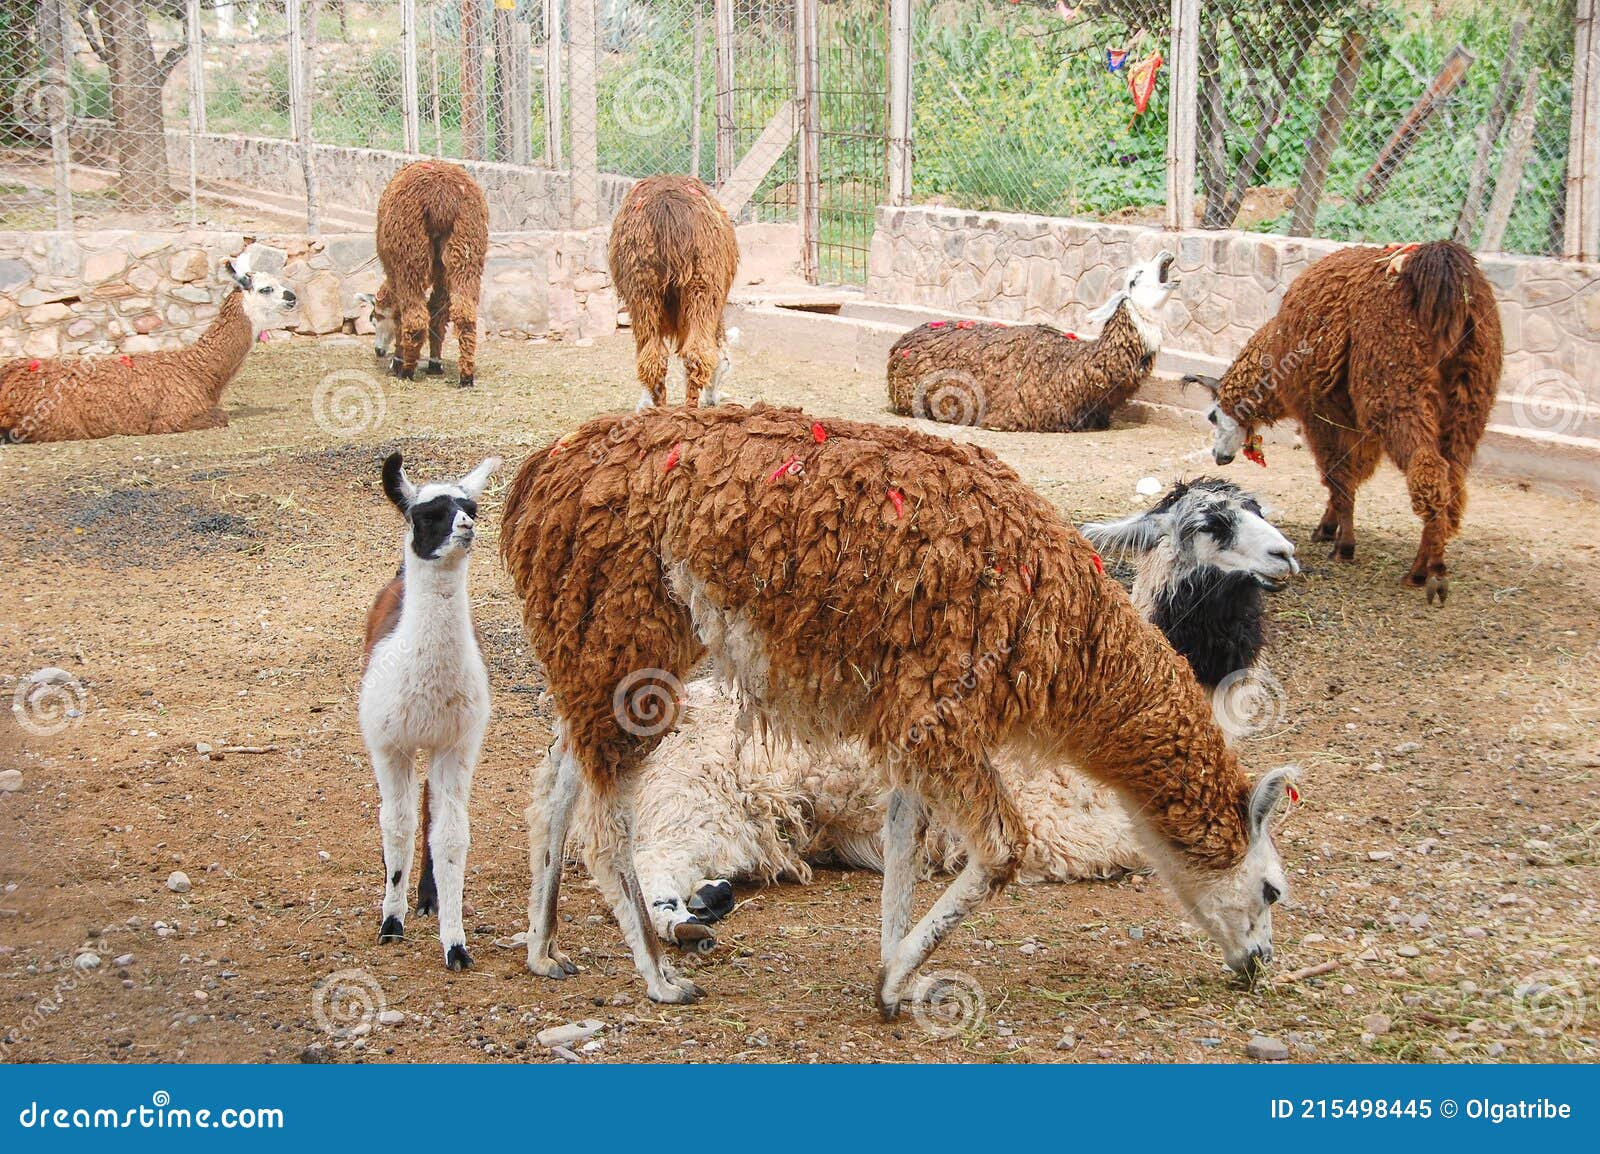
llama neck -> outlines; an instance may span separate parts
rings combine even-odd
[[[407,545],[404,569],[405,590],[398,629],[408,639],[415,653],[424,658],[431,652],[452,652],[474,645],[467,580],[468,567],[465,556],[450,563],[421,560]]]
[[[1235,866],[1249,846],[1246,816],[1247,783],[1212,714],[1208,699],[1188,666],[1125,599],[1082,590],[1073,600],[1079,613],[1061,615],[1062,621],[1082,616],[1083,601],[1092,595],[1097,605],[1074,648],[1081,661],[1061,663],[1051,694],[1051,726],[1076,764],[1093,778],[1117,790],[1130,814],[1178,858],[1205,871]]]
[[[1104,326],[1094,345],[1094,355],[1100,366],[1110,379],[1126,382],[1130,394],[1149,370],[1160,342],[1159,327],[1148,324],[1130,300],[1124,300]]]
[[[1232,674],[1253,667],[1263,644],[1264,610],[1260,585],[1251,574],[1205,566],[1168,566],[1168,579],[1136,600],[1143,615],[1161,630],[1175,650],[1188,662],[1203,688],[1212,689]]]
[[[184,360],[204,367],[213,385],[214,397],[219,397],[223,388],[237,372],[253,347],[257,335],[244,308],[242,290],[235,289],[224,298],[217,317],[197,342],[178,354]]]
[[[1154,358],[1161,348],[1162,335],[1159,321],[1146,315],[1135,303],[1132,298],[1125,297],[1106,325],[1100,339],[1104,340],[1116,327],[1122,340],[1136,351],[1139,358]]]

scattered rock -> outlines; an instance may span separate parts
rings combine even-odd
[[[603,1022],[591,1018],[580,1022],[548,1028],[539,1032],[536,1037],[538,1044],[551,1049],[569,1046],[585,1041],[602,1031],[606,1027]]]
[[[76,958],[74,964],[77,969],[87,971],[98,969],[102,963],[100,956],[93,952],[85,952]]]
[[[1286,1043],[1277,1038],[1257,1035],[1251,1038],[1246,1046],[1246,1055],[1259,1061],[1284,1061],[1289,1057],[1289,1051]]]
[[[564,1062],[575,1063],[580,1061],[578,1054],[566,1046],[558,1045],[550,1048],[551,1056],[556,1058]]]
[[[1402,756],[1411,754],[1419,751],[1422,747],[1421,743],[1414,741],[1407,741],[1395,746],[1393,750],[1393,754]]]
[[[1135,926],[1128,929],[1128,935],[1131,940],[1138,941],[1142,941],[1145,936],[1145,931],[1143,927]]]
[[[1394,855],[1392,851],[1384,850],[1374,850],[1367,853],[1368,860],[1375,862],[1387,861],[1392,859]]]
[[[1139,479],[1136,485],[1136,492],[1143,497],[1150,497],[1155,496],[1163,492],[1164,487],[1161,481],[1153,476],[1147,476]]]
[[[16,792],[21,789],[23,781],[22,771],[15,769],[0,771],[0,792]]]
[[[1062,1051],[1066,1051],[1074,1049],[1078,1044],[1078,1038],[1074,1031],[1068,1030],[1056,1044],[1054,1049]]]
[[[396,1026],[404,1023],[406,1016],[403,1011],[392,1009],[387,1009],[377,1014],[377,1020],[380,1025],[389,1026]]]
[[[119,968],[124,968],[133,964],[135,960],[135,955],[131,953],[126,953],[113,958],[113,965]]]
[[[1407,958],[1415,958],[1420,956],[1421,952],[1419,947],[1412,945],[1403,945],[1398,948],[1396,952],[1400,957]]]
[[[1392,1020],[1388,1015],[1381,1013],[1374,1013],[1367,1016],[1363,1021],[1364,1032],[1373,1035],[1383,1035],[1389,1033],[1392,1028]]]
[[[170,891],[176,893],[189,893],[192,888],[192,883],[186,874],[179,869],[171,873],[166,882],[166,888]]]

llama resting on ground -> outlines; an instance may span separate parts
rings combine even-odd
[[[477,309],[488,247],[488,207],[484,193],[465,168],[434,159],[408,164],[393,177],[379,198],[375,241],[386,279],[376,295],[364,294],[359,298],[371,306],[375,337],[374,346],[377,357],[392,356],[391,371],[406,380],[414,377],[425,332],[428,340],[427,375],[442,375],[441,350],[447,323],[455,326],[458,346],[460,386],[471,386],[475,379]]]
[[[367,616],[364,671],[359,700],[359,722],[379,785],[385,883],[379,943],[402,941],[417,822],[416,754],[428,757],[424,811],[423,875],[418,886],[418,913],[438,911],[440,938],[447,967],[457,971],[471,966],[462,920],[462,895],[469,840],[468,804],[472,779],[490,714],[489,683],[471,617],[466,581],[480,494],[501,460],[489,457],[458,482],[412,485],[396,452],[383,463],[383,490],[407,520],[401,571],[380,592]]]
[[[196,343],[183,349],[105,357],[20,358],[0,364],[0,442],[46,442],[182,432],[226,426],[227,419],[220,405],[222,390],[236,376],[252,348],[277,315],[296,306],[296,295],[273,276],[252,270],[250,250],[234,260],[224,262],[223,270],[236,286],[223,300],[217,317]]]
[[[831,744],[858,740],[891,788],[885,811],[882,962],[876,997],[884,1018],[896,1017],[916,971],[945,936],[1017,874],[1029,832],[991,759],[998,754],[1075,767],[1115,791],[1132,818],[1143,853],[1191,916],[1221,944],[1228,966],[1243,972],[1271,958],[1271,907],[1287,886],[1268,826],[1289,771],[1273,771],[1251,787],[1191,670],[1099,567],[1089,543],[991,453],[909,429],[830,421],[762,406],[667,410],[598,418],[525,461],[509,491],[501,543],[535,657],[543,664],[556,708],[552,754],[533,785],[529,968],[554,979],[575,969],[554,942],[563,845],[578,790],[591,791],[597,815],[591,861],[653,1000],[685,1003],[702,993],[665,960],[636,876],[629,795],[642,763],[670,726],[638,725],[628,703],[641,675],[682,678],[706,652],[770,731]],[[911,925],[919,826],[926,815],[951,831],[966,858],[960,874],[919,923]]]
[[[738,263],[737,236],[726,211],[702,182],[689,176],[663,175],[642,179],[629,190],[613,222],[608,247],[609,268],[621,300],[626,306],[636,345],[636,369],[642,388],[638,408],[665,405],[669,349],[676,349],[685,366],[685,404],[715,405],[729,363],[723,315]]]
[[[1214,459],[1225,465],[1241,451],[1261,462],[1259,429],[1289,416],[1297,420],[1330,496],[1314,539],[1335,541],[1332,555],[1348,562],[1355,554],[1355,493],[1386,454],[1405,474],[1413,511],[1424,522],[1420,546],[1404,582],[1426,588],[1428,604],[1445,602],[1449,587],[1444,548],[1459,530],[1466,502],[1466,476],[1495,400],[1502,364],[1502,334],[1494,292],[1469,251],[1452,241],[1419,245],[1343,248],[1322,259],[1291,283],[1278,314],[1255,334],[1221,379],[1191,375],[1213,393]]]
[[[890,350],[887,372],[890,409],[899,414],[949,423],[1012,431],[1059,432],[1107,429],[1111,417],[1149,376],[1161,344],[1160,312],[1178,281],[1170,275],[1175,258],[1165,251],[1129,270],[1124,288],[1090,317],[1105,321],[1098,338],[1084,341],[1048,325],[1008,325],[968,321],[927,323],[903,335]]]
[[[733,908],[732,880],[808,880],[813,863],[882,871],[883,780],[858,743],[831,749],[808,742],[770,741],[740,728],[737,701],[707,678],[689,682],[677,727],[646,759],[632,786],[635,865],[653,926],[661,940],[707,952],[716,945],[710,927]],[[1254,497],[1225,481],[1205,478],[1178,484],[1151,509],[1119,521],[1085,526],[1084,533],[1100,550],[1135,558],[1134,603],[1146,617],[1155,619],[1207,689],[1254,666],[1263,642],[1265,611],[1261,596],[1298,571],[1293,545],[1265,519]],[[1112,791],[1067,768],[1043,767],[1024,759],[996,755],[994,763],[1028,825],[1029,838],[1016,880],[1025,884],[1105,878],[1143,867],[1131,824]],[[961,843],[936,824],[924,833],[918,871],[925,876],[960,869]],[[581,850],[587,854],[593,796],[584,795],[576,824]],[[653,704],[643,683],[630,698],[636,706]],[[663,682],[660,695],[676,691]]]

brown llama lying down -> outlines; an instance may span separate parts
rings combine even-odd
[[[19,358],[0,364],[0,442],[46,442],[182,432],[226,426],[227,419],[220,406],[221,392],[234,377],[275,314],[295,307],[296,296],[271,275],[251,271],[249,251],[222,266],[237,287],[225,297],[215,320],[194,344],[182,349],[104,357]]]
[[[483,191],[463,167],[431,159],[406,165],[392,178],[380,196],[375,241],[386,279],[376,295],[362,294],[361,299],[371,306],[377,357],[392,356],[390,369],[402,379],[414,378],[424,333],[428,340],[427,375],[442,375],[440,355],[447,322],[455,326],[458,344],[460,386],[470,387],[475,378],[477,308],[488,246],[488,206]]]
[[[672,726],[675,700],[662,718],[637,715],[634,690],[663,675],[681,680],[707,651],[762,724],[802,739],[859,741],[892,785],[884,825],[883,965],[876,996],[885,1019],[897,1015],[915,972],[949,931],[1013,879],[1027,843],[1027,826],[991,762],[996,752],[1076,767],[1114,789],[1134,820],[1142,850],[1188,913],[1220,943],[1229,967],[1245,972],[1271,958],[1271,907],[1287,886],[1268,826],[1289,770],[1247,781],[1188,665],[1140,615],[1079,533],[991,453],[909,429],[814,419],[796,410],[759,407],[667,410],[599,418],[526,460],[509,490],[500,546],[557,708],[552,754],[535,780],[530,836],[529,968],[554,979],[575,971],[553,941],[563,845],[580,784],[603,815],[590,859],[653,1000],[684,1003],[701,994],[663,959],[635,873],[627,795],[642,762]],[[919,824],[931,816],[962,842],[967,864],[923,920],[910,926]]]
[[[1012,431],[1061,432],[1107,429],[1111,418],[1149,376],[1161,342],[1159,311],[1178,282],[1170,274],[1175,258],[1166,251],[1128,271],[1124,289],[1093,315],[1106,318],[1099,337],[1088,342],[1044,324],[1016,326],[970,322],[931,321],[903,335],[890,350],[887,372],[889,403],[895,413],[942,422]]]
[[[1322,259],[1291,283],[1278,314],[1253,336],[1221,379],[1192,375],[1213,393],[1214,459],[1224,465],[1241,451],[1262,463],[1259,429],[1289,416],[1297,421],[1329,491],[1328,504],[1313,539],[1335,541],[1332,555],[1348,562],[1355,554],[1354,494],[1386,453],[1405,475],[1414,513],[1424,522],[1421,543],[1404,583],[1426,589],[1428,602],[1444,605],[1449,589],[1444,547],[1458,533],[1466,503],[1466,475],[1494,404],[1502,365],[1502,334],[1494,292],[1469,251],[1451,240],[1419,245],[1344,248]]]
[[[677,350],[685,365],[685,403],[715,405],[728,362],[723,314],[738,262],[737,236],[725,210],[701,181],[689,176],[664,175],[642,179],[629,190],[612,225],[607,253],[611,275],[629,316],[636,345],[636,369],[642,388],[638,408],[664,405],[669,346]]]

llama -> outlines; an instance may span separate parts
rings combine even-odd
[[[881,960],[876,1001],[885,1020],[897,1017],[914,974],[941,940],[1019,871],[1028,829],[990,759],[1001,751],[1077,768],[1115,791],[1130,814],[1143,852],[1187,912],[1220,944],[1230,969],[1248,973],[1271,958],[1271,908],[1287,886],[1268,823],[1292,770],[1277,769],[1250,785],[1191,670],[1101,569],[1089,544],[992,453],[909,429],[815,420],[798,409],[679,407],[596,419],[524,462],[509,490],[500,547],[557,709],[552,754],[533,783],[529,968],[555,979],[576,971],[553,938],[563,845],[579,786],[592,793],[598,814],[591,860],[652,1000],[682,1004],[703,994],[662,956],[636,876],[627,789],[674,719],[675,703],[667,701],[665,723],[635,714],[635,689],[650,676],[682,677],[708,651],[757,718],[776,732],[829,744],[855,738],[887,779]],[[911,926],[917,828],[928,815],[960,840],[966,864],[917,925]]]
[[[665,405],[669,346],[677,350],[685,366],[685,404],[715,405],[728,363],[723,314],[738,262],[737,238],[728,214],[702,182],[689,176],[663,175],[640,180],[627,193],[612,225],[607,256],[612,277],[628,312],[636,346],[636,368],[642,389],[637,408]]]
[[[883,782],[857,743],[833,750],[804,743],[765,742],[739,728],[737,702],[705,677],[687,685],[678,726],[645,761],[631,791],[636,869],[654,930],[666,942],[709,953],[717,942],[709,927],[732,910],[732,879],[808,881],[812,863],[882,871]],[[1266,520],[1254,496],[1223,480],[1202,478],[1177,485],[1151,509],[1116,522],[1085,525],[1082,532],[1099,549],[1138,558],[1133,604],[1160,626],[1207,690],[1256,662],[1263,642],[1265,612],[1262,597],[1299,570],[1292,544]],[[1025,884],[1117,877],[1142,865],[1129,820],[1111,791],[1070,770],[1037,767],[1024,759],[996,755],[995,766],[1030,826],[1016,881]],[[960,843],[939,826],[926,830],[918,872],[925,876],[960,868]],[[588,795],[576,823],[580,833],[592,826]]]
[[[471,618],[467,586],[468,565],[482,491],[501,461],[491,456],[457,482],[414,485],[406,475],[400,453],[387,457],[382,473],[384,491],[406,520],[401,571],[379,593],[368,614],[358,717],[381,793],[380,821],[386,878],[379,943],[403,941],[409,881],[417,824],[416,753],[428,756],[424,826],[424,875],[419,887],[419,913],[436,904],[446,967],[455,972],[472,966],[462,922],[462,895],[469,840],[468,805],[471,783],[490,713],[489,681]]]
[[[1159,312],[1179,281],[1170,275],[1176,257],[1165,251],[1129,269],[1124,287],[1090,317],[1105,322],[1097,339],[1088,342],[1048,325],[1009,326],[996,323],[932,321],[906,333],[891,348],[887,371],[889,406],[897,414],[1006,431],[1062,432],[1107,429],[1112,415],[1149,376],[1161,343]]]
[[[1278,314],[1253,336],[1222,378],[1186,376],[1212,392],[1213,458],[1227,465],[1241,450],[1262,464],[1259,429],[1288,416],[1297,420],[1330,496],[1313,540],[1334,542],[1331,555],[1347,562],[1355,558],[1354,495],[1386,453],[1405,475],[1413,511],[1424,522],[1420,545],[1403,583],[1425,589],[1428,604],[1444,604],[1449,592],[1445,546],[1459,531],[1466,503],[1466,475],[1495,401],[1502,362],[1502,334],[1494,292],[1469,251],[1452,241],[1418,245],[1344,248],[1320,260],[1290,285]]]
[[[194,344],[181,349],[98,358],[93,357],[23,358],[0,364],[0,442],[48,442],[184,432],[223,427],[228,423],[220,403],[221,395],[276,314],[295,308],[296,294],[271,275],[251,270],[252,252],[248,250],[222,267],[235,286],[222,301],[217,317]]]
[[[413,380],[425,331],[428,339],[427,375],[442,375],[441,348],[447,323],[455,326],[458,345],[460,387],[471,387],[475,380],[477,306],[488,247],[488,205],[483,191],[463,167],[438,160],[423,160],[405,166],[390,181],[379,198],[375,244],[386,277],[377,294],[361,294],[360,299],[371,307],[377,357],[391,356],[391,372],[404,379]]]

